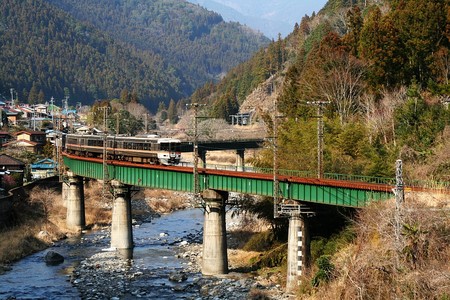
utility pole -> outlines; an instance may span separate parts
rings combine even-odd
[[[199,152],[198,147],[198,108],[201,106],[205,106],[205,104],[193,103],[189,104],[185,104],[188,106],[193,107],[194,111],[194,132],[193,143],[194,151],[193,174],[194,196],[197,200],[200,196],[200,186],[199,184],[198,165]]]
[[[117,112],[116,119],[116,135],[119,135],[120,128],[119,123],[120,118],[120,114],[121,113]]]
[[[14,88],[10,88],[11,98],[11,107],[14,107],[14,103],[15,105],[14,100],[14,90],[15,92]]]
[[[54,107],[53,105],[54,101],[54,97],[51,97],[50,101],[51,109],[51,117],[53,129],[55,127],[54,120]]]
[[[107,161],[107,122],[109,107],[105,106],[101,107],[99,107],[96,109],[103,111],[103,130],[104,128],[103,137],[103,181],[102,192],[102,196],[104,200],[107,198],[107,185],[109,182],[109,177]]]
[[[320,180],[323,176],[323,144],[324,146],[323,137],[323,107],[331,102],[329,101],[308,101],[307,104],[313,105],[317,106],[317,157],[317,176]]]
[[[279,216],[278,210],[279,198],[279,191],[278,168],[278,127],[277,102],[276,97],[274,100],[274,106],[273,129],[273,190],[274,212],[274,218],[278,218]]]
[[[404,188],[403,177],[402,164],[402,160],[396,160],[396,178],[395,197],[396,201],[395,220],[395,232],[397,256],[397,268],[399,268],[400,260],[397,253],[400,253],[402,247],[401,232],[402,222],[401,218],[402,214],[402,205],[404,201]]]
[[[148,113],[145,113],[145,134],[148,134]]]

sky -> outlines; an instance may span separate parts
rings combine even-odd
[[[209,10],[215,11],[222,15],[225,21],[233,21],[247,25],[264,33],[267,37],[276,39],[279,32],[283,38],[293,30],[295,23],[300,23],[302,17],[306,14],[311,15],[313,11],[318,12],[326,4],[327,0],[188,0],[189,2],[201,5]]]

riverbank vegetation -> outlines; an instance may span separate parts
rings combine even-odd
[[[30,254],[48,248],[52,243],[71,235],[78,234],[66,227],[66,209],[63,202],[60,184],[52,187],[41,187],[37,186],[32,189],[19,200],[14,203],[12,220],[9,227],[2,229],[0,241],[0,265],[10,263],[18,260]],[[110,213],[108,209],[102,207],[100,198],[98,195],[98,190],[94,188],[86,188],[86,222],[89,228],[95,227],[99,224],[108,224],[110,217]]]
[[[405,201],[400,210],[399,235],[396,235],[396,209],[394,199],[372,204],[368,207],[343,216],[344,221],[340,226],[332,228],[326,226],[333,234],[313,234],[311,242],[311,265],[300,278],[301,284],[295,292],[298,299],[389,299],[393,296],[404,299],[450,299],[450,278],[448,272],[450,268],[450,201],[448,195],[417,193],[407,193]],[[287,270],[287,245],[285,237],[276,238],[271,225],[262,230],[245,236],[239,231],[231,232],[230,237],[239,236],[240,242],[239,251],[229,251],[230,265],[235,267],[235,271],[250,272],[261,282],[270,282],[285,286]],[[258,291],[259,296],[271,296]],[[318,222],[316,226],[324,226],[322,222]]]
[[[448,271],[450,267],[450,214],[448,208],[430,206],[420,200],[417,195],[409,195],[401,210],[400,223],[400,236],[395,236],[395,201],[390,201],[374,204],[358,213],[357,217],[349,227],[355,234],[354,238],[344,243],[335,251],[321,255],[317,260],[309,275],[303,279],[299,295],[303,299],[353,299],[357,298],[372,299],[389,299],[394,296],[401,299],[450,299],[450,279]],[[428,199],[433,195],[426,195]]]
[[[8,264],[35,252],[48,248],[53,243],[66,237],[78,234],[78,232],[66,227],[67,210],[65,206],[61,191],[61,184],[50,187],[35,187],[28,192],[25,197],[14,203],[13,215],[10,226],[1,230],[0,235],[0,265]],[[139,198],[143,205],[137,205],[133,210],[133,218],[144,219],[154,215],[167,213],[193,206],[190,198],[184,193],[146,189],[133,194],[134,204]],[[104,199],[102,195],[102,183],[95,181],[90,181],[85,184],[84,192],[85,198],[85,211],[86,229],[96,229],[103,226],[109,226],[111,222],[112,210],[112,197]]]

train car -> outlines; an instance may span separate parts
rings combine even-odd
[[[155,164],[174,165],[178,164],[181,158],[180,147],[181,140],[169,138],[162,138],[154,135],[130,137],[131,136],[111,136],[72,134],[67,134],[64,148],[67,153],[83,156],[101,158],[106,154],[108,160],[117,160],[134,162]],[[106,145],[104,144],[106,137]]]

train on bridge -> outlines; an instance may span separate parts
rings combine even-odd
[[[133,137],[129,136],[118,136],[110,135],[106,136],[87,134],[66,134],[63,143],[63,148],[66,153],[80,156],[96,158],[103,158],[106,154],[106,159],[141,163],[145,163],[163,165],[175,165],[179,163],[181,159],[181,154],[180,150],[181,140],[170,138],[162,138],[155,135],[137,136]]]

